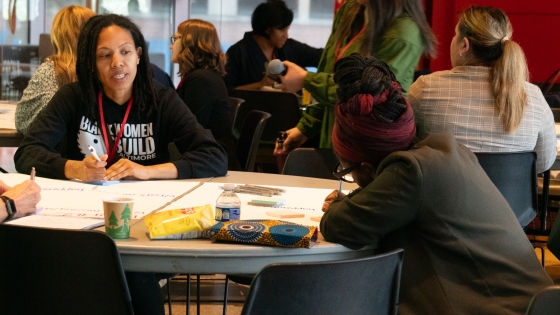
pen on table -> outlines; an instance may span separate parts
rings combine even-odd
[[[97,161],[101,161],[99,157],[96,153],[95,149],[90,145],[88,145],[88,148],[89,150]]]
[[[31,172],[30,176],[30,180],[33,181],[34,181],[35,177],[35,174],[36,172],[34,167],[33,166]]]
[[[271,197],[273,195],[272,193],[263,191],[246,189],[242,189],[238,187],[237,186],[234,190],[234,192],[239,193],[243,193],[256,195],[265,196]]]
[[[236,186],[245,189],[257,190],[269,192],[276,195],[281,195],[282,192],[286,192],[286,190],[285,189],[269,187],[246,184],[242,186]]]

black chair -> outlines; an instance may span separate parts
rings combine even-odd
[[[337,164],[338,160],[332,149],[320,148],[299,148],[290,152],[287,157],[282,172],[285,175],[291,175],[330,179],[337,179],[333,176],[332,171]]]
[[[253,110],[247,114],[244,120],[239,137],[236,151],[238,160],[241,166],[243,171],[254,171],[257,152],[263,132],[268,120],[271,116],[269,113],[257,110]]]
[[[366,314],[397,314],[402,263],[404,251],[401,249],[370,257],[350,260],[323,262],[273,264],[265,267],[255,276],[241,314],[245,315],[258,314],[289,314],[293,315],[304,314],[351,314],[355,315]]]
[[[232,125],[232,134],[236,135],[235,134],[235,128],[234,128],[237,118],[237,114],[241,105],[241,104],[245,102],[245,100],[238,98],[233,97],[229,97],[229,104],[231,109],[232,117],[232,121],[231,119]]]
[[[560,285],[552,285],[547,287],[546,287],[534,295],[529,305],[527,310],[526,315],[556,315],[560,313]]]
[[[502,194],[514,212],[522,227],[527,226],[535,217],[538,211],[537,188],[536,155],[535,151],[526,151],[522,152],[494,153],[486,152],[479,152],[475,153],[480,164],[494,184]]]
[[[268,165],[272,164],[276,166],[276,159],[273,152],[278,132],[290,129],[296,126],[302,115],[301,106],[298,97],[293,93],[253,90],[231,90],[229,96],[240,98],[246,101],[240,106],[234,126],[234,135],[236,138],[240,131],[241,124],[248,113],[253,110],[259,110],[272,114],[263,132],[257,156],[257,162],[261,167],[264,163]]]
[[[231,111],[231,116],[232,114],[231,120],[232,126],[231,131],[233,135],[234,132],[234,125],[240,105],[244,102],[244,100],[239,98],[229,97],[228,101]],[[174,143],[169,143],[168,145],[168,149],[170,153],[171,160],[175,160],[180,159],[181,155],[179,151]],[[239,137],[239,134],[237,134],[237,137]]]
[[[39,36],[38,52],[38,56],[41,63],[45,61],[46,58],[54,54],[54,47],[52,44],[51,39],[51,35],[48,33],[41,33]]]
[[[114,241],[104,233],[96,231],[82,231],[25,227],[0,223],[0,314],[133,314],[129,292],[119,254]]]
[[[485,171],[488,176],[504,197],[514,212],[521,226],[524,228],[536,217],[538,210],[538,193],[536,163],[536,153],[533,151],[524,151],[522,152],[475,152],[479,163]],[[534,248],[539,248],[541,252],[541,263],[544,268],[545,262],[545,251],[543,247],[533,243]]]
[[[236,119],[234,123],[234,135],[238,135],[241,130],[242,124],[246,116],[253,110],[257,110],[269,113],[272,117],[267,123],[262,136],[261,143],[274,145],[279,131],[283,131],[295,127],[301,118],[301,108],[297,97],[294,93],[262,91],[258,90],[231,90],[230,96],[245,100],[238,110]]]

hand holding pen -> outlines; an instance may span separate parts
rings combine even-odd
[[[335,190],[333,191],[326,197],[322,207],[322,211],[325,212],[329,209],[330,206],[333,201],[341,199],[345,197],[347,195],[341,192],[343,191],[340,188],[339,190]]]
[[[107,160],[107,155],[98,156],[95,149],[91,146],[87,146],[92,156],[86,156],[82,162],[82,168],[80,171],[81,176],[78,179],[89,182],[102,180],[105,175],[105,166],[107,165],[106,158]]]

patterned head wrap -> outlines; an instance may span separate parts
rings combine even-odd
[[[416,131],[413,112],[408,102],[402,95],[404,91],[387,64],[372,57],[364,57],[355,53],[338,61],[335,66],[334,80],[339,86],[337,90],[338,102],[335,109],[336,118],[332,134],[332,141],[335,152],[344,159],[351,162],[367,162],[377,166],[386,156],[395,151],[407,150],[412,146]]]

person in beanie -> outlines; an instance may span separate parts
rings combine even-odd
[[[386,64],[372,57],[367,58],[354,54],[339,61],[335,66],[334,80],[339,86],[337,92],[339,100],[336,106],[336,119],[332,135],[334,150],[341,162],[334,175],[343,180],[355,182],[361,187],[337,200],[337,190],[326,198],[320,229],[325,239],[355,249],[371,244],[379,253],[402,247],[404,251],[398,314],[524,314],[533,294],[553,282],[541,266],[529,242],[509,205],[482,169],[473,153],[457,142],[450,131],[430,135],[422,141],[414,144],[414,116],[408,102],[402,95],[402,89]]]

